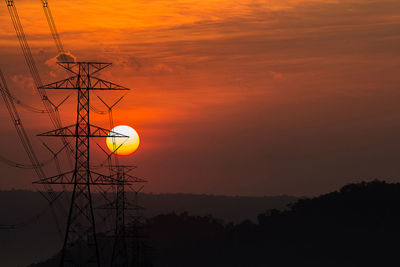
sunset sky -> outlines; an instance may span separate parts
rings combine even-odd
[[[400,20],[400,0],[188,0],[94,1],[48,0],[65,48],[80,61],[100,61],[114,63],[101,77],[132,89],[114,111],[114,123],[133,126],[141,137],[141,146],[132,156],[123,158],[124,163],[138,164],[137,175],[147,179],[146,192],[161,193],[199,193],[233,195],[317,195],[336,189],[344,184],[363,180],[384,179],[391,182],[400,181]],[[66,73],[55,64],[57,53],[39,0],[16,0],[16,5],[41,76],[45,84],[67,77]],[[41,103],[22,55],[4,0],[0,7],[0,65],[14,94],[30,104],[40,107]],[[1,137],[0,155],[19,162],[28,163],[2,100],[0,106]],[[36,134],[52,129],[47,115],[35,114],[18,107],[24,123],[41,157],[48,157]],[[33,171],[16,169],[0,163],[1,176],[0,189],[29,188],[35,179]],[[65,125],[73,123],[74,96],[60,110]],[[93,115],[93,123],[108,128],[108,115]],[[111,103],[126,93],[98,93]],[[93,106],[105,110],[102,104],[93,94]],[[69,94],[49,92],[56,101]]]

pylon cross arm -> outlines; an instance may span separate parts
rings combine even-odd
[[[97,77],[91,76],[92,88],[89,89],[96,90],[129,90],[129,89],[123,86],[107,81],[104,80]]]
[[[77,90],[83,89],[94,90],[129,90],[129,88],[107,81],[97,77],[91,76],[90,79],[90,86],[87,79],[80,82],[79,74],[71,77],[58,81],[39,87],[39,89],[54,89]],[[83,88],[81,82],[84,81]]]
[[[85,181],[79,182],[75,181],[75,171],[70,171],[64,173],[53,176],[33,182],[33,184],[75,184],[73,183],[80,184],[87,184],[87,182]],[[121,184],[121,182],[110,176],[102,174],[95,172],[89,171],[90,175],[90,179],[89,183],[92,185],[114,185]],[[131,183],[127,182],[123,182],[124,184],[128,185]]]
[[[78,74],[79,72],[79,68],[81,68],[81,66],[88,66],[88,68],[90,68],[88,73],[90,74],[90,75],[98,72],[112,65],[110,64],[112,63],[92,62],[71,62],[68,61],[64,62],[57,62],[57,64],[69,71],[73,73]]]
[[[39,87],[39,89],[77,89],[77,84],[78,76],[74,76],[58,81]]]
[[[33,184],[73,184],[73,175],[74,171],[70,171],[65,173],[64,173],[53,176],[46,178],[33,182]]]
[[[136,176],[135,176],[125,173],[124,176],[124,181],[131,182],[139,183],[143,182],[144,183],[148,181],[146,180],[145,180]]]
[[[111,130],[107,130],[107,129],[92,125],[90,125],[91,129],[91,133],[90,137],[105,137],[110,136],[120,138],[129,138],[129,136],[116,132]]]
[[[37,135],[39,136],[66,136],[64,137],[72,136],[76,136],[75,133],[75,131],[76,125],[71,125],[58,129],[50,131],[40,134]]]
[[[66,137],[106,137],[111,136],[117,138],[129,138],[129,136],[113,131],[107,129],[92,125],[89,125],[90,129],[89,133],[80,134],[78,130],[78,132],[76,132],[76,125],[71,125],[62,128],[46,132],[38,135],[39,136],[50,136],[57,137],[61,136]]]
[[[127,185],[131,185],[130,184],[129,182],[122,182],[116,179],[111,176],[106,175],[91,171],[90,173],[91,175],[91,184],[96,185],[117,185],[122,183]]]

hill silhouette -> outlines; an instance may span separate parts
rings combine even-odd
[[[294,202],[298,198],[287,196],[252,197],[238,197],[205,195],[183,194],[141,194],[139,197],[141,205],[147,208],[145,212],[146,218],[150,218],[160,214],[189,212],[193,215],[204,216],[210,214],[222,219],[226,222],[239,222],[245,219],[249,218],[256,222],[258,213],[262,212],[267,208],[272,208],[283,209],[290,203]],[[33,262],[38,262],[49,258],[60,250],[63,239],[63,235],[59,231],[51,213],[47,212],[44,216],[30,222],[23,227],[13,230],[0,230],[0,267],[6,267],[25,266]],[[23,222],[39,213],[47,206],[47,202],[39,193],[31,191],[15,190],[9,191],[0,191],[0,224],[13,224],[17,222]],[[65,218],[59,215],[59,228],[63,231],[65,228]],[[99,196],[95,194],[93,198],[98,200]],[[128,199],[134,196],[128,193]],[[112,219],[108,222],[112,224]]]
[[[349,184],[337,191],[310,199],[301,199],[291,205],[289,209],[281,211],[274,209],[259,214],[257,222],[245,220],[237,224],[222,222],[212,216],[191,216],[187,213],[171,213],[157,216],[147,221],[145,229],[152,247],[151,254],[153,266],[220,266],[341,266],[399,266],[400,262],[398,255],[400,232],[400,184],[389,184],[379,181],[369,183]],[[52,266],[55,262],[51,260],[45,263],[33,265],[31,267],[43,267]]]

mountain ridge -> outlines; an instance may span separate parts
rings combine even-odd
[[[28,222],[26,226],[12,230],[0,230],[0,251],[1,267],[25,266],[31,263],[44,260],[55,254],[59,250],[63,240],[63,236],[57,228],[64,230],[66,218],[59,216],[58,224],[54,222],[51,212],[47,212],[41,218],[36,218],[37,214],[42,212],[49,204],[38,192],[26,190],[2,190],[0,194],[0,227],[9,224],[19,224],[24,225]],[[236,223],[248,219],[256,221],[256,215],[269,209],[285,209],[288,204],[294,202],[298,198],[288,196],[254,197],[203,195],[179,193],[173,194],[152,194],[139,194],[139,204],[147,209],[145,213],[145,218],[150,218],[161,214],[186,212],[195,216],[206,216],[210,214],[227,223],[232,222]],[[132,199],[134,193],[127,193],[128,199]],[[93,198],[98,199],[99,195],[94,193]],[[24,251],[23,255],[19,251]]]

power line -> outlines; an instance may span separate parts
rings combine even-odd
[[[26,62],[29,70],[34,81],[35,86],[37,89],[46,111],[55,129],[56,128],[61,128],[62,126],[60,118],[58,111],[50,100],[48,96],[45,91],[39,89],[43,84],[41,79],[33,57],[22,26],[16,7],[14,0],[5,0],[9,14],[15,30],[21,48]],[[62,138],[63,145],[67,145],[69,153],[70,153],[67,157],[70,165],[72,166],[72,162],[70,157],[74,151],[66,138]]]

